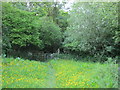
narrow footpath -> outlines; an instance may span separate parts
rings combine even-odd
[[[48,86],[47,84],[48,87],[46,88],[56,88],[56,80],[55,71],[50,63],[48,63],[48,69],[49,67],[48,72]]]

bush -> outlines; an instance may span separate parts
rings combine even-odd
[[[56,52],[58,48],[59,48],[61,44],[61,40],[62,36],[60,35],[62,35],[60,30],[61,30],[59,26],[53,22],[50,18],[46,17],[42,17],[41,19],[40,17],[40,22],[41,20],[40,25],[39,31],[41,34],[40,38],[43,42],[44,46],[44,51],[48,52],[46,51],[51,52]]]
[[[3,10],[2,11],[3,15],[2,19],[3,25],[2,24],[3,30],[3,47],[4,51],[6,48],[7,50],[11,48],[14,49],[19,49],[21,47],[29,46],[30,44],[40,47],[38,48],[43,48],[42,43],[43,42],[39,39],[40,33],[38,31],[38,17],[36,17],[35,18],[34,13],[20,10],[12,7],[11,4],[7,3],[3,3],[2,6]]]

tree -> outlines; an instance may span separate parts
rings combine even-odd
[[[61,35],[61,30],[59,26],[53,22],[52,21],[50,18],[46,17],[41,17],[43,18],[40,18],[41,23],[40,24],[41,28],[40,26],[39,31],[41,34],[40,38],[43,42],[44,46],[44,51],[47,52],[56,52],[56,50],[60,47],[61,43],[61,41],[62,35],[61,37],[62,33]]]
[[[65,38],[66,36],[64,43],[63,43],[65,48],[70,50],[79,52],[83,51],[88,53],[92,55],[101,54],[110,53],[112,51],[114,44],[114,42],[113,37],[115,32],[115,28],[117,28],[117,3],[113,3],[111,2],[109,3],[78,3],[74,4],[73,9],[70,14],[69,25],[66,32],[65,33]],[[111,47],[111,51],[110,49]]]
[[[39,50],[44,51],[48,50],[48,52],[55,52],[58,47],[60,46],[61,42],[61,30],[59,26],[54,22],[53,21],[52,19],[47,17],[47,16],[42,17],[38,16],[36,16],[36,13],[18,9],[17,8],[13,8],[12,4],[8,3],[3,3],[3,19],[2,17],[3,23],[3,40],[3,44],[4,50],[9,51],[10,48],[14,50],[28,50],[30,49],[35,50]]]
[[[43,48],[42,43],[43,42],[39,39],[40,33],[38,31],[39,23],[38,19],[40,18],[36,17],[35,17],[34,13],[29,12],[25,11],[22,11],[18,9],[12,7],[11,4],[7,3],[3,3],[3,11],[2,9],[3,17],[2,19],[3,23],[3,35],[6,35],[4,36],[3,37],[3,47],[8,47],[12,46],[12,48],[17,49],[19,49],[24,46],[29,46],[31,44],[36,46],[40,48],[41,49]],[[10,43],[10,45],[8,44],[6,43]],[[8,46],[5,46],[6,45]]]

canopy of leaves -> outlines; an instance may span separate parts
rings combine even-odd
[[[39,38],[40,34],[38,31],[38,18],[34,16],[34,13],[26,12],[27,11],[22,11],[18,9],[11,7],[11,5],[7,3],[3,3],[3,11],[2,9],[3,17],[2,19],[3,23],[3,35],[6,35],[9,39],[9,43],[10,41],[13,46],[15,45],[19,45],[20,47],[24,46],[28,46],[26,45],[31,44],[41,46],[42,42]],[[3,42],[3,44],[5,39],[7,38],[4,38]]]
[[[90,52],[91,54],[100,53],[98,52],[103,52],[105,50],[107,51],[109,47],[113,46],[114,42],[113,38],[114,34],[117,29],[116,29],[118,25],[117,18],[118,17],[117,12],[117,3],[113,3],[109,2],[111,3],[76,3],[73,7],[73,9],[70,14],[70,18],[68,22],[69,22],[69,27],[68,27],[66,32],[65,33],[66,39],[65,37],[64,46],[65,48],[76,51],[81,51]]]
[[[52,51],[53,52],[54,50],[54,53],[56,49],[57,50],[61,44],[61,40],[62,38],[61,34],[61,30],[59,26],[53,22],[52,21],[50,18],[46,17],[41,17],[43,18],[40,18],[41,23],[39,23],[40,26],[39,31],[41,34],[40,38],[43,42],[45,51]]]
[[[25,11],[15,8],[13,8],[11,4],[7,3],[3,3],[3,11],[2,9],[3,16],[2,20],[3,22],[3,26],[2,24],[3,30],[3,50],[12,48],[13,49],[19,49],[23,47],[29,47],[33,46],[35,47],[31,49],[34,49],[36,47],[41,50],[42,50],[47,47],[55,47],[57,48],[60,44],[61,34],[59,26],[54,23],[52,19],[45,17],[47,18],[42,18],[38,16],[36,16],[35,12],[31,12]]]

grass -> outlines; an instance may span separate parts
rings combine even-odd
[[[103,64],[90,62],[86,62],[70,60],[56,59],[58,60],[51,60],[48,62],[42,62],[25,60],[21,59],[5,58],[3,61],[3,66],[2,83],[3,81],[2,87],[5,88],[50,88],[48,87],[55,88],[118,88],[118,80],[117,82],[118,75],[117,68],[118,70],[118,65],[111,62],[108,62]],[[54,85],[49,85],[49,84],[53,83],[54,81]],[[52,78],[50,78],[51,76],[54,80],[49,80]],[[53,72],[54,70],[54,73],[50,73],[51,72]],[[50,74],[49,76],[49,72]],[[49,82],[51,81],[51,83]]]
[[[0,55],[0,90],[2,89],[2,59]]]
[[[118,83],[116,76],[117,78],[117,65],[111,64],[109,63],[105,64],[95,63],[87,62],[83,62],[77,61],[77,62],[73,60],[58,60],[56,61],[54,60],[49,61],[51,62],[56,72],[57,86],[59,88],[69,88],[67,87],[72,88],[114,88],[118,87],[117,83]]]
[[[15,87],[20,88],[42,88],[46,87],[47,77],[47,73],[46,75],[47,69],[48,69],[46,64],[41,62],[33,61],[26,60],[10,59],[8,58],[3,60],[5,60],[5,64],[3,61],[3,73],[2,77],[3,83],[3,88],[17,88]]]

